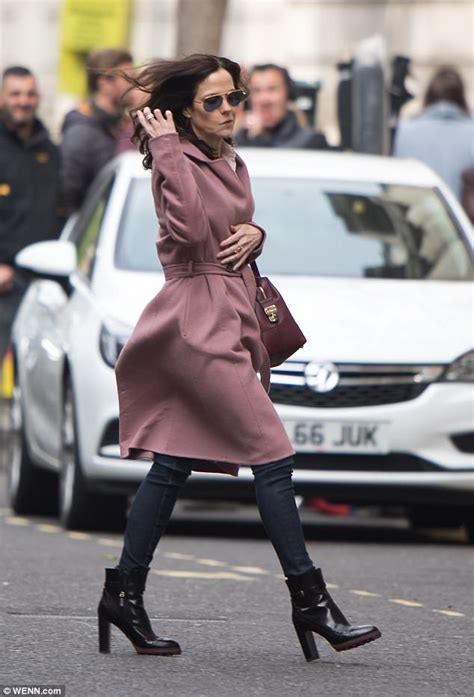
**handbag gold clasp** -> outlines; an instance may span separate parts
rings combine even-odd
[[[264,308],[266,314],[270,322],[274,323],[278,322],[278,310],[276,305],[272,304]]]

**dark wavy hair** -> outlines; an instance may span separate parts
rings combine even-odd
[[[459,72],[454,68],[450,66],[442,66],[435,74],[431,80],[424,99],[424,106],[426,107],[439,101],[444,100],[452,102],[468,113],[469,111],[465,95],[464,83]]]
[[[134,124],[134,132],[131,139],[138,147],[143,156],[143,167],[150,169],[152,164],[152,156],[148,146],[149,137],[140,124],[136,115],[137,110],[148,107],[152,110],[159,109],[164,113],[167,109],[172,112],[177,132],[180,136],[194,143],[211,158],[215,157],[211,148],[196,136],[192,128],[190,119],[183,115],[183,109],[191,107],[196,94],[198,85],[211,74],[222,68],[230,74],[236,89],[244,87],[241,76],[241,69],[239,64],[227,58],[208,54],[193,54],[180,59],[155,61],[145,66],[135,79],[125,76],[136,88],[149,95],[140,105],[130,111]]]

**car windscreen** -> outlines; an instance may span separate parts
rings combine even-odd
[[[264,273],[345,277],[450,280],[464,280],[472,278],[472,264],[467,245],[444,201],[436,190],[424,187],[345,181],[326,181],[307,178],[253,177],[252,186],[256,207],[253,219],[267,231],[267,239],[260,263]],[[152,271],[160,269],[155,244],[158,227],[151,195],[149,179],[136,179],[132,182],[121,222],[116,253],[116,264],[121,268]]]

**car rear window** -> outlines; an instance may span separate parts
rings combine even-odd
[[[436,190],[422,187],[308,179],[254,177],[251,182],[257,210],[252,218],[267,230],[268,236],[260,264],[265,273],[343,277],[450,280],[465,280],[473,277],[472,264],[467,245],[444,201]],[[151,195],[149,179],[136,179],[132,183],[120,228],[116,258],[117,266],[137,270],[159,270],[155,242],[158,227]]]

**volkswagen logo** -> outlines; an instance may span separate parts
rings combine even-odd
[[[304,372],[307,386],[314,391],[320,393],[324,393],[329,392],[335,388],[339,381],[339,374],[336,366],[330,362],[324,363],[308,363]]]

